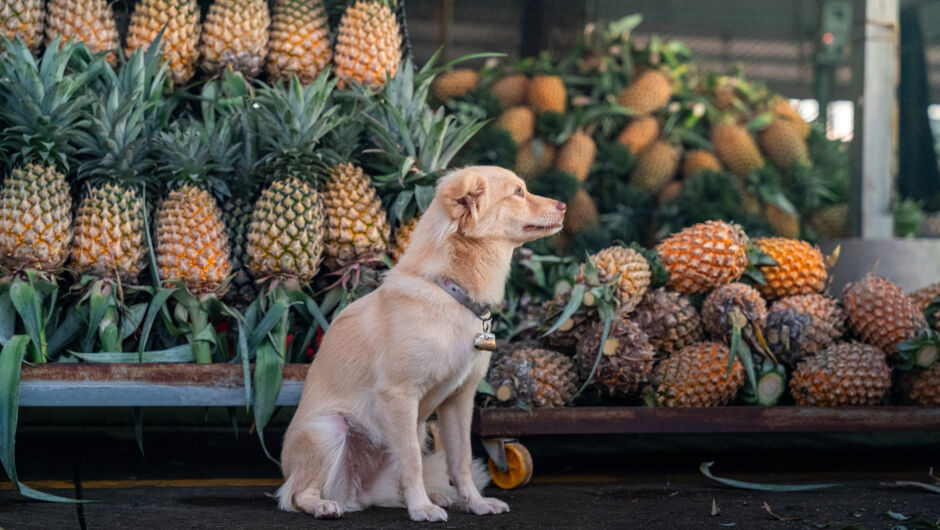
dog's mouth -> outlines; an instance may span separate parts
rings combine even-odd
[[[523,230],[526,232],[551,232],[556,231],[562,228],[563,224],[559,222],[560,223],[548,224],[544,225],[540,224],[534,224],[524,225]]]

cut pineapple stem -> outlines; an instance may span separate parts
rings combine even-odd
[[[928,368],[936,362],[938,358],[938,346],[930,343],[919,350],[916,355],[916,364],[921,367]]]
[[[772,369],[762,375],[758,383],[756,395],[757,401],[760,405],[769,406],[776,405],[783,394],[786,387],[786,378],[784,373],[776,369]]]

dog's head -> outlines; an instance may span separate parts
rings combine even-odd
[[[525,182],[509,170],[493,166],[473,166],[452,172],[439,181],[434,201],[438,203],[450,220],[445,233],[440,234],[445,238],[455,232],[471,238],[487,238],[500,240],[517,245],[556,233],[561,230],[566,207],[564,203],[528,193]]]

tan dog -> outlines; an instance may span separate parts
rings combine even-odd
[[[501,500],[481,497],[479,489],[489,481],[482,463],[472,462],[470,435],[473,401],[477,386],[486,373],[491,354],[474,348],[474,338],[483,328],[478,316],[437,284],[449,279],[464,289],[477,304],[495,305],[502,300],[513,249],[525,242],[556,233],[562,228],[565,204],[527,193],[525,183],[510,171],[495,167],[471,167],[453,172],[439,181],[435,198],[417,225],[406,253],[377,290],[347,307],[331,326],[309,371],[299,407],[286,433],[282,453],[284,483],[277,493],[280,509],[309,512],[319,518],[338,518],[345,512],[373,506],[406,506],[413,521],[447,521],[446,507],[454,503],[475,514],[496,514],[510,510]],[[425,420],[436,411],[444,450],[422,458],[426,435]]]

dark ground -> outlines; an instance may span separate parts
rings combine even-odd
[[[916,435],[842,436],[777,435],[741,436],[620,436],[523,439],[533,455],[537,471],[531,485],[516,491],[487,490],[510,504],[512,513],[479,518],[452,510],[446,528],[810,528],[928,528],[914,523],[916,519],[940,520],[940,495],[917,489],[885,487],[882,482],[905,480],[929,482],[928,467],[940,468],[940,432]],[[101,501],[79,507],[27,501],[12,490],[9,483],[0,483],[0,529],[121,528],[411,528],[404,509],[376,509],[347,515],[339,521],[316,521],[307,515],[278,512],[269,496],[277,487],[277,468],[262,455],[256,438],[243,432],[238,439],[221,427],[145,427],[145,457],[141,456],[130,427],[93,428],[70,426],[53,429],[31,425],[27,419],[17,439],[17,459],[21,478],[49,492]],[[781,493],[733,489],[707,479],[698,472],[700,462],[716,460],[713,471],[717,476],[774,483],[842,482],[843,487],[813,492]],[[888,512],[914,517],[905,523],[893,519]],[[281,433],[273,430],[267,439],[275,442]],[[713,500],[721,513],[710,516]],[[780,519],[765,511],[765,502]]]

